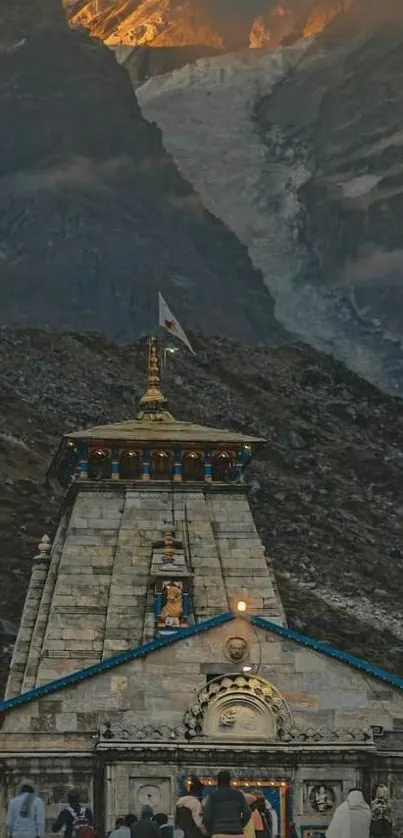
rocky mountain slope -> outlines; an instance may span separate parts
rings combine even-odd
[[[333,354],[366,378],[392,393],[403,394],[402,252],[400,234],[403,212],[401,179],[403,98],[400,81],[403,46],[403,12],[395,0],[387,0],[381,7],[370,0],[355,0],[338,13],[315,39],[302,39],[296,44],[282,49],[249,50],[201,60],[180,70],[150,79],[136,90],[143,113],[161,126],[165,146],[173,156],[183,175],[193,183],[205,206],[221,218],[247,246],[254,265],[260,269],[276,303],[276,315],[283,325],[317,347]],[[131,57],[126,65],[133,76]]]
[[[232,51],[246,47],[256,48],[278,46],[287,38],[297,39],[302,36],[309,36],[320,31],[354,0],[287,0],[278,3],[268,0],[222,0],[218,3],[213,0],[132,0],[63,0],[66,12],[72,26],[87,28],[90,33],[110,46],[141,46],[148,44],[155,48],[192,46],[196,49],[204,46],[214,50]]]
[[[384,395],[328,357],[299,343],[270,350],[266,347],[246,348],[233,342],[191,334],[197,357],[180,351],[170,363],[164,387],[176,417],[255,433],[269,440],[249,471],[250,495],[257,524],[275,568],[290,625],[403,674],[403,622],[400,597],[403,582],[403,403]],[[63,431],[134,417],[144,385],[146,346],[144,342],[124,347],[110,343],[100,335],[60,334],[48,331],[2,329],[0,333],[0,404],[0,559],[3,579],[0,595],[0,645],[2,649],[0,676],[4,679],[14,627],[18,622],[37,543],[44,532],[53,534],[61,498],[45,485],[45,473]]]
[[[98,330],[121,341],[146,333],[156,323],[157,291],[161,290],[185,324],[245,340],[279,339],[283,332],[273,317],[273,301],[258,272],[253,269],[246,250],[221,222],[206,211],[190,185],[184,181],[163,148],[159,130],[142,118],[127,76],[108,49],[85,34],[69,30],[59,0],[16,0],[1,21],[0,48],[1,93],[0,115],[0,324]]]
[[[267,161],[278,167],[303,167],[307,171],[306,180],[293,191],[300,208],[294,226],[302,258],[294,278],[295,297],[305,301],[297,332],[335,353],[363,375],[394,392],[402,392],[402,355],[403,329],[402,306],[403,255],[400,231],[403,214],[402,145],[403,96],[399,80],[403,66],[403,10],[394,2],[374,5],[358,0],[348,12],[336,19],[307,51],[290,79],[258,103],[256,115],[259,134],[267,150]],[[305,313],[309,308],[314,311],[311,323]]]
[[[284,0],[277,3],[271,0],[211,0],[114,0],[64,0],[66,14],[72,28],[83,28],[115,50],[119,60],[125,61],[132,79],[138,81],[150,76],[176,69],[200,58],[245,49],[275,48],[288,41],[294,42],[303,37],[309,37],[318,33],[336,16],[351,4],[352,0]]]

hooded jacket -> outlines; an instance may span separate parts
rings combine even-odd
[[[203,809],[201,800],[194,795],[189,794],[180,798],[177,802],[175,816],[175,827],[182,830],[186,838],[202,838],[208,834],[204,826],[203,819]]]
[[[146,804],[142,809],[140,820],[132,824],[130,828],[132,838],[160,838],[160,832],[156,823],[152,820],[153,812],[152,808]]]
[[[346,801],[337,808],[330,825],[326,833],[327,838],[369,838],[370,832],[371,813],[370,808],[365,801],[361,791],[357,790],[353,790],[348,795]]]
[[[25,792],[20,794],[12,799],[10,801],[7,814],[7,826],[12,838],[43,838],[45,830],[45,810],[44,805],[41,799],[33,793],[29,793]]]
[[[220,786],[208,796],[204,809],[204,822],[210,834],[231,835],[243,835],[244,827],[249,821],[251,817],[251,811],[242,792],[231,787],[224,786]]]

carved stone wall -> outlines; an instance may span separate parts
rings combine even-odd
[[[31,646],[29,633],[22,627],[25,654],[22,671],[10,679],[9,695],[17,695],[23,681],[29,689],[95,663],[113,654],[142,644],[155,636],[154,600],[150,593],[153,546],[175,518],[175,531],[185,547],[186,560],[193,574],[193,589],[191,609],[198,621],[229,610],[240,590],[248,597],[250,610],[283,623],[284,613],[246,497],[242,489],[191,490],[184,485],[175,489],[171,486],[141,486],[135,489],[108,486],[108,490],[95,490],[79,484],[78,493],[70,516],[62,532],[63,541],[53,555],[37,620],[42,632]]]
[[[242,677],[245,661],[235,664],[228,661],[226,651],[228,639],[234,636],[244,637],[248,645],[247,663],[256,679],[263,679],[274,692],[278,691],[292,713],[293,729],[282,728],[281,737],[283,742],[303,741],[330,742],[335,747],[343,743],[365,742],[365,733],[373,725],[383,725],[385,731],[392,731],[397,721],[403,719],[403,696],[401,692],[371,679],[367,674],[262,629],[258,629],[242,619],[236,619],[201,634],[182,639],[143,658],[137,659],[17,708],[6,715],[0,735],[0,753],[6,750],[59,749],[63,751],[92,749],[105,722],[129,731],[135,728],[166,726],[170,729],[183,727],[185,716],[214,679],[236,674]]]
[[[78,789],[82,800],[93,802],[94,796],[94,761],[92,757],[76,759],[64,756],[62,759],[48,755],[45,760],[32,754],[28,756],[8,759],[1,790],[4,800],[3,812],[6,807],[10,798],[19,793],[19,787],[22,779],[28,778],[33,782],[37,792],[44,802],[46,817],[46,833],[51,835],[51,827],[60,811],[66,802],[66,796],[68,789],[73,787]],[[4,817],[1,821],[0,835],[5,838]]]

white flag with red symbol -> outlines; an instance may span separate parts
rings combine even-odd
[[[190,343],[189,339],[177,320],[172,313],[169,307],[159,291],[159,325],[163,327],[172,335],[181,340],[194,355],[196,354]]]

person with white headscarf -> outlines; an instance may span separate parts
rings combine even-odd
[[[366,802],[360,789],[355,788],[350,791],[345,802],[342,803],[336,810],[326,833],[326,838],[369,838],[370,834],[371,812],[370,808]]]
[[[9,838],[43,838],[45,831],[45,810],[43,802],[35,793],[32,783],[28,781],[24,781],[21,786],[20,794],[10,800],[8,808],[6,824]]]

